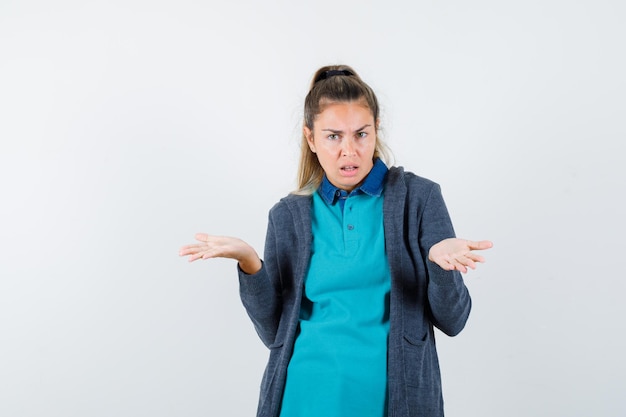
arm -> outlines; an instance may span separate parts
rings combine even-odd
[[[482,257],[471,251],[477,249],[486,249],[491,246],[491,241],[473,242],[454,238],[454,232],[450,218],[438,185],[434,185],[426,202],[421,224],[420,243],[422,250],[428,253],[426,264],[429,276],[428,291],[428,301],[434,325],[448,335],[453,336],[459,333],[465,325],[471,308],[471,299],[459,271],[466,272],[468,267],[475,268],[475,262],[485,262]]]
[[[273,223],[270,217],[265,245],[265,257],[266,261],[262,263],[262,268],[255,274],[247,274],[239,267],[240,296],[243,304],[262,342],[268,347],[274,343],[278,329],[282,308],[282,302],[277,270],[278,262],[276,248],[276,239]]]

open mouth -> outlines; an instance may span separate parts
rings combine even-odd
[[[341,170],[349,172],[354,171],[358,168],[355,166],[344,166],[346,167],[342,167]]]

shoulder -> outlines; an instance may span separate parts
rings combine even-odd
[[[275,220],[277,219],[294,218],[302,217],[304,213],[308,213],[310,210],[312,196],[289,194],[278,201],[270,210],[269,217]]]
[[[402,166],[396,167],[394,166],[389,169],[387,180],[388,191],[404,192],[409,193],[424,193],[429,194],[434,190],[438,190],[439,186],[437,183],[427,178],[414,174],[413,172],[407,171]]]
[[[311,200],[312,196],[306,195],[289,194],[282,198],[272,207],[271,211],[278,210],[276,211],[294,209],[302,206],[306,206],[310,205]]]

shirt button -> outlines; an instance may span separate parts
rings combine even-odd
[[[354,229],[354,225],[350,224],[348,224],[347,227],[348,230],[352,230]]]

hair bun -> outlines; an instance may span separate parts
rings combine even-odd
[[[339,75],[349,76],[353,76],[356,75],[352,72],[348,70],[328,70],[320,73],[316,79],[315,78],[314,83]]]

